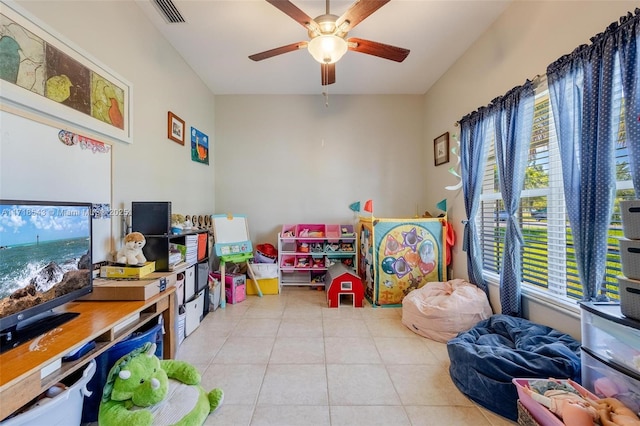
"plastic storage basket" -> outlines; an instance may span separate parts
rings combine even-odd
[[[623,275],[634,280],[640,280],[640,240],[634,240],[622,238],[619,241]]]
[[[91,360],[79,379],[60,394],[45,402],[41,402],[24,412],[0,423],[1,426],[38,425],[57,426],[70,425],[80,425],[82,416],[83,405],[85,396],[92,394],[87,389],[87,384],[94,375],[96,368],[96,362]]]
[[[620,307],[623,315],[640,321],[640,281],[630,279],[626,277],[618,276],[620,299]]]
[[[620,202],[621,215],[623,228],[623,233],[626,238],[631,239],[640,239],[640,200],[629,200]]]

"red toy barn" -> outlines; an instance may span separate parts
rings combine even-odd
[[[325,278],[325,286],[329,308],[336,308],[340,306],[340,299],[341,295],[350,295],[353,301],[353,307],[363,307],[364,290],[361,278],[351,269],[340,263],[336,263],[328,269]]]

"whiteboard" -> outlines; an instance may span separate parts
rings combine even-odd
[[[245,215],[221,215],[212,215],[213,225],[213,231],[216,244],[223,244],[243,242],[249,240],[248,226]]]
[[[22,200],[81,202],[90,202],[96,204],[111,204],[111,167],[112,157],[111,146],[107,144],[100,151],[89,149],[78,144],[69,146],[59,141],[58,134],[61,129],[49,124],[35,121],[0,109],[0,198]],[[108,260],[111,249],[111,217],[103,217],[92,220],[92,262],[96,263]]]

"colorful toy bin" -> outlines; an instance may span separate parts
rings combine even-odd
[[[388,219],[368,217],[360,217],[358,228],[360,249],[358,255],[358,272],[365,287],[365,296],[373,306],[401,306],[402,300],[411,290],[419,288],[429,282],[438,281],[446,281],[446,266],[444,260],[445,235],[443,226],[447,217],[435,218]]]

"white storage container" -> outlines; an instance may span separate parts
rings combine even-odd
[[[622,270],[624,276],[636,280],[640,280],[640,240],[634,240],[623,238],[619,240],[621,258]]]
[[[202,319],[204,311],[204,295],[205,291],[203,290],[197,294],[197,297],[190,301],[186,302],[186,316],[185,331],[185,335],[188,336],[197,329]]]
[[[629,239],[640,239],[640,200],[629,200],[625,201],[621,201],[620,204],[622,223],[624,236]]]
[[[620,299],[620,305],[621,311],[624,316],[638,320],[640,320],[640,281],[631,279],[626,277],[618,276]]]
[[[91,360],[79,380],[58,395],[50,399],[44,399],[40,401],[30,409],[14,417],[12,417],[0,423],[3,426],[42,425],[52,426],[81,425],[82,409],[85,396],[89,396],[92,393],[87,390],[86,385],[93,376],[96,370],[96,364],[95,360]]]

